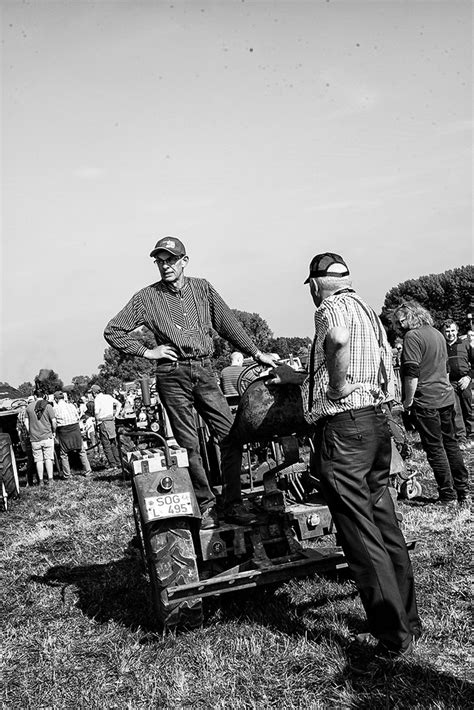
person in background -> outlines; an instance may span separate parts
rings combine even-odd
[[[303,407],[306,420],[314,427],[313,441],[315,473],[335,524],[348,565],[354,577],[368,620],[369,634],[358,634],[356,641],[363,644],[373,637],[378,640],[377,653],[384,658],[407,657],[422,630],[416,602],[413,572],[405,541],[399,526],[389,488],[391,456],[391,436],[385,413],[385,403],[393,381],[392,354],[383,326],[375,313],[353,289],[348,266],[339,254],[322,252],[312,259],[307,280],[315,307],[315,334],[311,350],[308,376],[301,374]]]
[[[30,402],[26,408],[26,413],[24,422],[29,434],[34,461],[36,466],[38,481],[40,486],[53,483],[54,441],[56,429],[56,421],[53,408],[46,398],[48,395],[38,394],[34,401]],[[44,480],[44,470],[48,477]]]
[[[442,331],[447,342],[449,379],[454,391],[455,399],[455,433],[461,450],[469,449],[473,446],[472,433],[472,379],[474,360],[474,353],[467,338],[462,339],[459,337],[458,326],[452,319],[448,319],[443,322]]]
[[[29,434],[25,422],[27,405],[34,401],[34,398],[31,394],[27,399],[25,404],[21,406],[18,411],[16,427],[18,435],[21,450],[23,451],[27,458],[27,485],[33,485],[34,481],[34,475],[35,467]]]
[[[240,480],[242,456],[242,448],[228,436],[233,423],[232,414],[213,372],[210,358],[213,353],[212,329],[238,349],[248,354],[263,364],[274,366],[275,358],[259,351],[236,317],[210,283],[206,279],[185,277],[184,270],[189,260],[184,244],[176,237],[165,237],[158,241],[150,254],[159,271],[160,280],[140,290],[106,326],[103,336],[110,345],[122,352],[156,361],[157,392],[167,412],[177,443],[188,450],[190,476],[201,512],[201,528],[211,528],[219,526],[214,494],[209,484],[200,453],[200,443],[194,413],[194,407],[215,435],[220,445],[225,517],[228,522],[250,525],[256,517],[246,509],[242,501]],[[144,325],[153,332],[157,345],[149,349],[133,335],[133,331]]]
[[[225,396],[238,396],[237,383],[240,375],[244,369],[243,365],[244,357],[241,352],[236,351],[231,354],[231,360],[230,364],[221,370],[220,381],[221,388]]]
[[[393,325],[403,337],[402,365],[403,405],[406,412],[413,412],[423,448],[434,474],[438,489],[438,504],[448,505],[457,501],[461,507],[469,507],[470,503],[468,473],[455,435],[454,422],[454,392],[448,377],[448,356],[445,339],[441,333],[433,327],[433,320],[429,312],[415,301],[410,301],[397,306],[393,315]]]
[[[71,472],[69,460],[69,453],[74,452],[78,453],[83,469],[84,478],[92,475],[91,465],[88,459],[80,429],[78,408],[72,402],[66,402],[62,391],[56,391],[54,394],[55,405],[54,406],[54,412],[57,424],[56,432],[60,449],[60,456],[62,471],[62,478],[66,480],[71,478]]]
[[[108,394],[103,393],[99,385],[93,384],[90,391],[94,398],[94,413],[97,424],[99,436],[108,464],[110,471],[115,471],[120,465],[120,458],[117,444],[115,420],[121,410],[122,405],[117,399]]]

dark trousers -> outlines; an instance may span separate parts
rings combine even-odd
[[[189,460],[189,470],[197,500],[201,507],[216,499],[210,487],[200,453],[200,445],[193,407],[204,420],[218,440],[221,453],[221,462],[224,502],[227,508],[241,500],[241,489],[240,480],[242,456],[242,447],[232,441],[228,435],[233,422],[233,418],[225,398],[218,386],[209,360],[164,363],[157,366],[157,391],[167,412],[174,435],[179,445],[187,449]]]
[[[409,647],[413,634],[419,632],[420,626],[415,596],[413,573],[405,541],[398,524],[392,499],[388,487],[391,456],[391,437],[385,415],[379,409],[366,408],[343,413],[327,419],[317,427],[315,438],[315,461],[322,491],[332,515],[347,562],[356,582],[367,617],[370,633],[393,651]]]
[[[459,500],[463,498],[468,494],[468,473],[455,434],[455,427],[454,423],[455,413],[453,405],[439,409],[426,409],[415,405],[414,410],[416,421],[416,427],[420,435],[421,442],[437,483],[440,498],[445,500],[456,499],[456,493]]]
[[[459,427],[458,425],[456,416],[455,425],[456,439],[469,439],[472,435],[472,388],[471,383],[463,390],[461,390],[457,382],[451,382],[454,390],[456,400],[455,405],[456,414],[459,414]]]
[[[106,427],[105,423],[100,422],[98,426],[99,437],[109,466],[114,467],[120,466],[120,459],[116,437],[111,437]]]

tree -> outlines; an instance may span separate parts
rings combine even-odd
[[[25,382],[21,384],[20,384],[17,389],[20,394],[21,397],[27,397],[33,394],[34,390],[34,385],[30,382]]]
[[[145,376],[153,376],[156,364],[155,362],[144,358],[125,354],[111,347],[107,347],[104,352],[104,363],[99,365],[99,373],[91,377],[89,385],[95,384],[99,384],[104,391],[111,391],[114,389],[119,389],[124,383],[133,381]],[[157,345],[153,333],[144,327],[134,334],[140,342],[147,348],[152,349]]]
[[[35,378],[35,391],[41,394],[52,394],[56,391],[63,389],[63,382],[55,371],[51,369],[44,368],[43,367]]]
[[[68,393],[73,400],[79,400],[81,396],[84,396],[89,389],[91,385],[91,377],[86,375],[81,375],[72,377],[72,384],[68,388]]]
[[[474,285],[474,266],[468,265],[449,270],[439,274],[432,274],[408,280],[394,287],[386,294],[381,314],[381,320],[387,328],[390,341],[394,342],[395,334],[391,326],[391,316],[395,308],[404,301],[411,300],[417,301],[429,311],[433,318],[435,326],[439,328],[445,319],[451,318],[459,324],[461,334],[471,327],[467,314],[471,311]]]
[[[306,356],[312,340],[308,337],[303,338],[301,337],[278,337],[268,341],[268,348],[269,352],[274,352],[281,356],[281,358],[286,359],[291,355],[299,357],[303,355]]]
[[[266,321],[258,314],[232,309],[232,311],[255,344],[257,348],[264,351],[268,349],[268,344],[273,337],[273,334]],[[215,333],[213,338],[214,342],[214,353],[212,360],[215,370],[219,371],[224,367],[229,364],[231,353],[237,348]]]

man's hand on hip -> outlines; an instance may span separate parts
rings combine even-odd
[[[459,389],[462,391],[466,389],[471,381],[469,376],[466,375],[461,378],[460,379],[457,384],[458,384]]]
[[[145,359],[155,360],[166,359],[172,361],[178,361],[178,355],[176,350],[173,346],[167,345],[159,345],[152,349],[147,349],[144,354]]]
[[[273,353],[265,353],[258,351],[254,357],[255,360],[260,363],[274,368],[279,364],[280,358],[277,354]]]
[[[327,387],[326,393],[327,397],[332,401],[338,401],[342,399],[347,398],[353,391],[362,387],[362,383],[345,383],[341,389],[336,389],[330,386]]]

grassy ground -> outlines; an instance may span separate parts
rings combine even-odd
[[[423,498],[401,503],[406,536],[421,539],[412,555],[424,633],[410,662],[393,665],[381,663],[362,676],[350,666],[350,637],[364,629],[364,615],[354,586],[346,576],[323,575],[283,584],[275,589],[228,595],[206,602],[204,626],[201,630],[163,637],[154,631],[147,579],[141,574],[138,557],[130,542],[134,534],[130,490],[119,478],[111,479],[98,471],[91,480],[80,478],[43,488],[23,488],[20,497],[1,518],[3,595],[2,603],[1,676],[3,680],[2,707],[9,708],[254,708],[467,708],[473,706],[473,687],[469,672],[470,577],[469,511],[439,509],[428,502],[435,497],[435,486],[422,452],[415,450],[410,464],[418,470],[423,487]],[[473,452],[466,457],[472,468]]]

